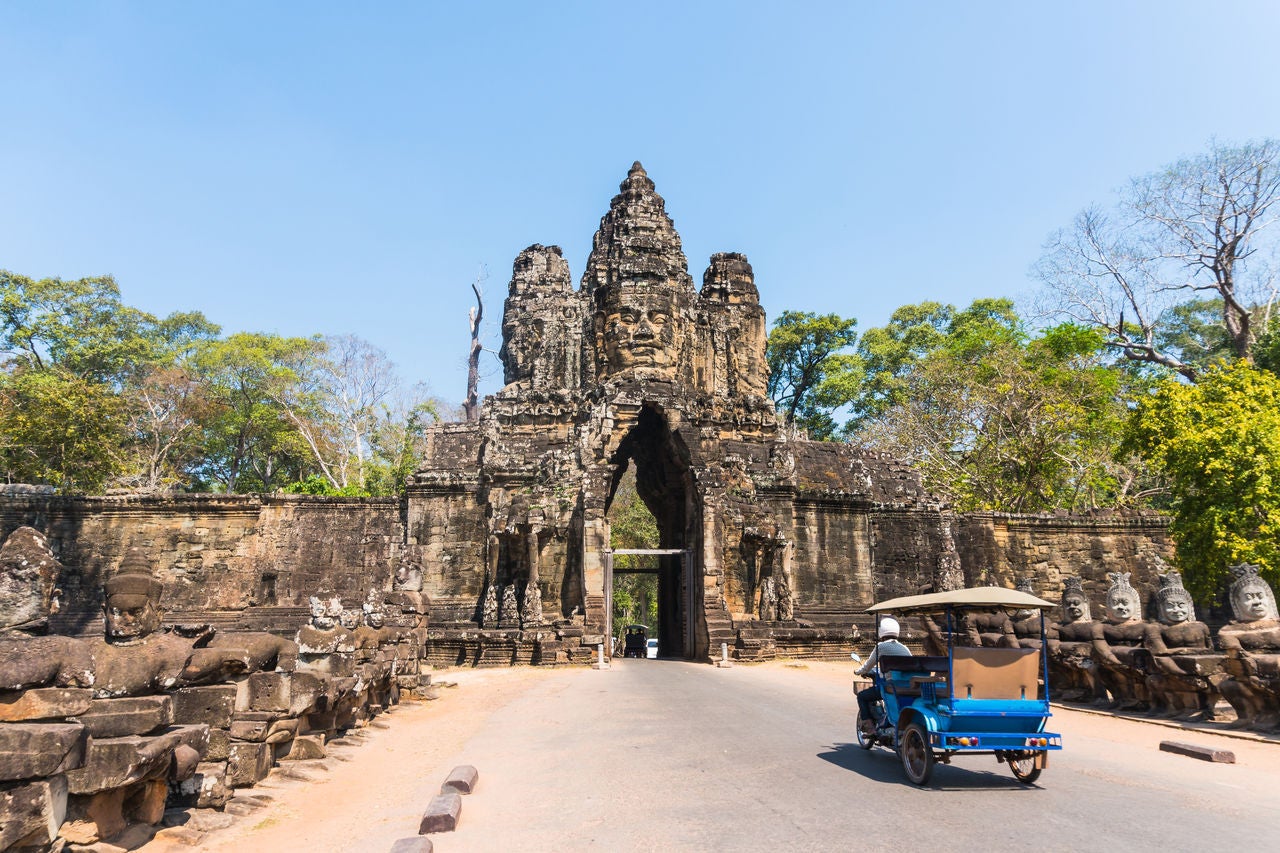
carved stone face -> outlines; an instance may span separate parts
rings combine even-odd
[[[360,623],[360,613],[355,610],[343,609],[339,616],[339,623],[344,629],[352,630],[358,627]]]
[[[507,384],[531,378],[533,373],[533,366],[542,348],[543,342],[543,321],[539,319],[526,319],[516,315],[504,320],[502,331],[504,343],[500,354],[504,364],[504,380]]]
[[[1108,608],[1111,619],[1115,622],[1123,622],[1132,619],[1138,611],[1138,603],[1132,596],[1124,595],[1119,595],[1114,597]]]
[[[1082,595],[1070,594],[1064,598],[1063,605],[1063,609],[1070,622],[1084,620],[1089,612],[1089,606],[1087,601]]]
[[[1262,582],[1243,585],[1239,590],[1233,590],[1232,599],[1233,610],[1238,620],[1244,622],[1249,622],[1278,617],[1275,611],[1274,600],[1269,588]]]
[[[109,597],[104,605],[104,618],[106,639],[114,643],[124,643],[141,640],[158,630],[161,624],[161,614],[158,608],[158,603],[146,595],[117,594]]]
[[[375,608],[370,610],[365,611],[365,622],[370,628],[379,629],[385,624],[385,618],[383,612],[379,609]]]
[[[1171,596],[1161,602],[1161,614],[1163,623],[1174,625],[1188,621],[1191,617],[1191,603],[1182,596]]]
[[[336,624],[336,615],[331,613],[327,603],[316,597],[312,597],[309,602],[311,621],[311,625],[315,628],[321,630],[331,630]]]
[[[637,368],[645,369],[646,375],[667,374],[673,371],[677,360],[677,336],[678,310],[672,296],[659,290],[634,292],[622,287],[618,298],[610,300],[599,317],[605,359],[611,373],[625,372]]]

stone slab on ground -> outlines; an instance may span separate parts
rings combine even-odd
[[[456,792],[450,792],[441,794],[432,799],[422,817],[419,829],[420,835],[436,832],[448,832],[456,830],[461,810],[461,796]]]
[[[1220,750],[1209,747],[1174,741],[1162,741],[1158,747],[1162,751],[1182,755],[1214,763],[1235,763],[1235,753],[1228,750]]]
[[[432,853],[433,849],[433,844],[431,840],[422,836],[416,836],[418,837],[398,839],[391,848],[390,853]]]
[[[478,771],[473,765],[460,765],[453,769],[442,785],[440,793],[445,794],[452,790],[465,795],[473,793],[478,780]]]
[[[155,840],[171,842],[193,847],[197,846],[203,841],[205,833],[183,826],[172,826],[161,829],[154,835]]]

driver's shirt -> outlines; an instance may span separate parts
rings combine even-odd
[[[896,655],[911,656],[911,650],[894,638],[879,642],[866,662],[855,673],[860,676],[865,675],[876,667],[880,657],[886,655]]]

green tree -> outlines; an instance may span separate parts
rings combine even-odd
[[[287,483],[302,481],[313,472],[313,450],[296,426],[298,420],[314,416],[315,401],[310,389],[300,387],[302,373],[323,351],[323,343],[317,338],[288,338],[264,333],[238,333],[199,347],[188,362],[210,403],[208,416],[202,423],[202,444],[206,454],[199,473],[222,491],[272,490]]]
[[[0,376],[0,453],[6,481],[54,485],[64,492],[97,493],[120,468],[124,445],[127,441],[121,399],[107,384],[80,377],[60,368],[30,369],[24,368]]]
[[[1156,393],[1140,402],[1129,423],[1126,444],[1169,480],[1172,496],[1172,533],[1188,589],[1202,601],[1215,595],[1228,580],[1228,566],[1242,562],[1258,563],[1272,585],[1280,584],[1280,377],[1242,362],[1215,365],[1204,372],[1196,386],[1170,380],[1161,383]]]
[[[617,486],[608,514],[611,532],[611,547],[618,549],[655,549],[660,547],[660,538],[656,520],[636,491],[634,468],[628,468]],[[646,573],[642,574],[620,574],[615,576],[613,592],[613,621],[616,628],[631,624],[647,624],[652,627],[658,613],[658,575]],[[636,569],[644,558],[631,555],[620,555],[615,558],[615,569]]]
[[[770,373],[767,392],[781,411],[786,424],[804,428],[813,439],[827,439],[834,435],[838,425],[831,414],[846,402],[856,385],[858,361],[847,351],[856,341],[856,320],[842,318],[834,314],[819,315],[808,312],[785,311],[775,321],[768,337],[766,355]]]
[[[950,348],[958,358],[964,355],[963,350],[995,346],[998,341],[1015,339],[1024,333],[1009,299],[979,299],[962,312],[953,306],[929,301],[896,309],[886,326],[868,329],[859,341],[857,355],[861,368],[859,386],[849,399],[852,417],[848,430],[855,430],[863,423],[882,416],[891,408],[902,403],[910,385],[910,378],[921,362],[944,348]]]
[[[1125,420],[1129,375],[1106,362],[1101,333],[1066,323],[1032,338],[1007,300],[979,300],[963,311],[933,303],[901,309],[888,329],[869,331],[865,337],[869,392],[855,402],[850,441],[869,449],[887,451],[915,463],[931,491],[947,496],[960,510],[1038,511],[1060,508],[1078,510],[1111,504],[1126,497],[1142,480],[1134,465],[1112,458]]]

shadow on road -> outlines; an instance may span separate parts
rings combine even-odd
[[[930,783],[922,787],[912,784],[905,776],[896,753],[884,748],[865,750],[856,743],[845,743],[832,745],[816,757],[873,781],[894,784],[921,791],[972,791],[976,792],[996,790],[1025,791],[1041,790],[1038,785],[1025,785],[1019,782],[1001,765],[995,765],[1006,772],[1001,774],[982,767],[982,761],[996,763],[994,756],[974,756],[963,763],[949,766],[941,764],[936,766]]]

